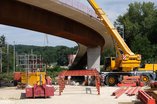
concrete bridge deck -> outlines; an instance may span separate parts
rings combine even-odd
[[[109,34],[108,35],[105,28],[103,25],[96,16],[96,15],[92,9],[88,8],[86,8],[77,3],[76,2],[75,4],[76,0],[64,0],[18,0],[14,1],[6,0],[2,2],[1,1],[0,7],[1,5],[0,14],[0,23],[3,24],[15,26],[33,30],[46,33],[53,35],[59,36],[65,38],[75,41],[80,45],[80,48],[76,59],[81,58],[81,61],[78,63],[86,64],[87,52],[87,47],[89,48],[93,48],[99,46],[100,46],[102,51],[106,48],[114,46],[112,44],[112,39]]]

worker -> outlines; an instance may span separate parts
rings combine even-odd
[[[68,76],[68,83],[66,84],[70,85],[71,83],[71,76]]]

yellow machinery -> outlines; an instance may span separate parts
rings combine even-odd
[[[140,66],[141,60],[141,55],[137,54],[134,54],[127,45],[124,41],[120,34],[119,34],[117,30],[112,24],[109,20],[104,11],[96,4],[95,0],[88,0],[88,1],[91,5],[102,22],[106,28],[108,34],[110,34],[115,40],[116,44],[115,42],[115,47],[118,55],[119,56],[115,58],[115,61],[113,61],[113,59],[111,64],[113,64],[112,66],[112,70],[116,70],[120,68],[121,67],[123,71],[128,71],[128,72],[132,70],[134,69],[132,68],[138,67]],[[120,48],[121,49],[123,53],[120,52]]]
[[[157,71],[157,64],[145,64],[144,67],[138,68],[138,71],[155,71],[153,72]]]
[[[115,42],[115,48],[118,56],[114,58],[113,57],[109,58],[108,59],[109,62],[106,62],[109,64],[107,65],[110,69],[108,70],[113,72],[107,72],[105,79],[106,84],[111,85],[111,86],[116,84],[117,83],[120,76],[125,75],[132,75],[131,71],[132,72],[134,71],[138,72],[138,70],[142,71],[151,71],[151,74],[153,73],[152,70],[155,71],[157,70],[157,69],[157,65],[155,66],[153,65],[153,67],[156,67],[152,69],[152,65],[152,64],[146,64],[144,68],[140,68],[141,60],[141,55],[139,54],[134,54],[127,45],[121,36],[118,32],[117,30],[112,24],[105,13],[98,5],[95,1],[96,0],[87,0],[89,3],[93,8],[98,16],[98,17],[103,24],[106,29],[107,33],[111,35]],[[147,75],[149,73],[145,74],[145,72],[139,74],[142,76],[146,76],[148,80],[149,78],[150,80],[150,76]],[[152,74],[151,76],[152,78],[153,76]]]
[[[42,84],[46,84],[45,75],[47,74],[44,72],[27,72],[29,73],[26,72],[22,72],[21,75],[21,82],[22,84],[26,84],[29,85],[34,86],[34,84],[41,85]]]

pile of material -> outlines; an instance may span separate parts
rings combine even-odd
[[[156,104],[155,99],[146,92],[142,90],[141,90],[137,92],[139,93],[138,94],[137,98],[141,100],[140,101],[143,103],[141,104]]]
[[[123,76],[123,80],[119,83],[116,85],[120,87],[122,86],[131,87],[142,86],[140,87],[144,86],[144,83],[140,81],[140,76]]]
[[[137,95],[137,97],[142,103],[143,104],[156,104],[156,99],[155,101],[156,97],[156,95],[154,98],[154,93],[152,97],[152,93],[150,91],[146,91],[142,90],[140,86],[137,87],[121,87],[112,93],[112,96],[115,96],[116,99],[120,97],[121,95],[126,94],[128,96],[132,96]]]
[[[147,102],[151,102],[146,104],[156,104],[157,103],[157,81],[152,81],[149,83],[149,85],[152,88],[145,90],[145,93],[147,93],[149,96],[151,96],[151,97],[147,97],[147,95],[144,95],[144,97],[146,96],[147,98],[145,98],[145,102],[147,101]],[[154,100],[151,99],[154,98],[156,100],[156,103],[154,103]],[[151,98],[151,97],[153,97]],[[142,94],[143,94],[143,93]],[[153,102],[153,103],[152,102]]]
[[[112,93],[113,97],[114,95],[116,99],[117,98],[121,96],[121,95],[125,93],[126,94],[129,96],[132,96],[137,94],[140,89],[141,91],[141,87],[122,87],[118,89]]]
[[[157,88],[157,81],[154,81],[150,82],[150,87],[153,88]]]

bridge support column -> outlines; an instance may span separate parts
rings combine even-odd
[[[99,73],[100,71],[100,58],[101,48],[99,45],[98,47],[92,48],[88,48],[87,51],[87,68],[90,69],[95,69],[96,68]]]

